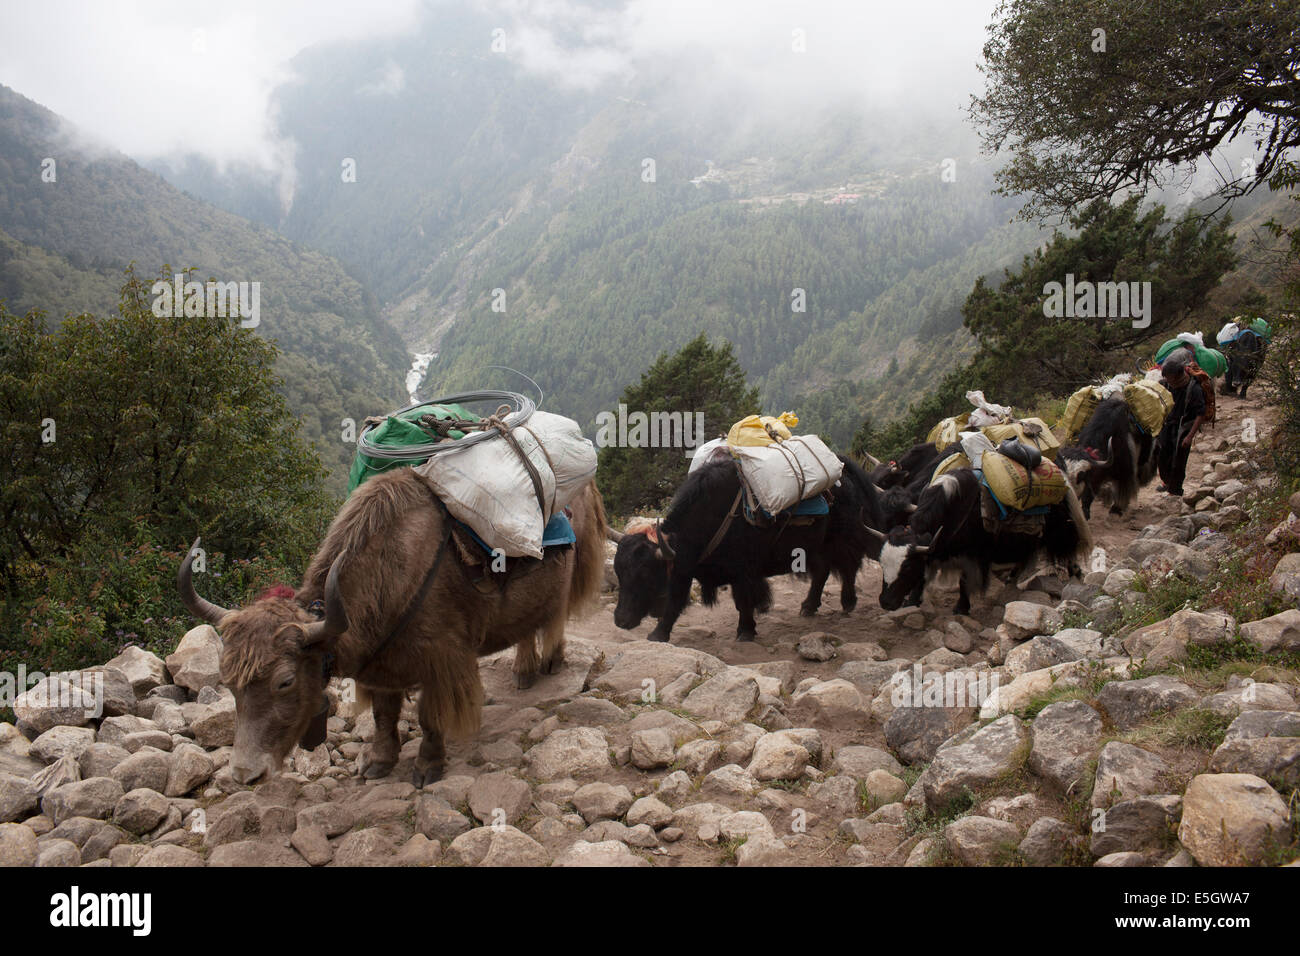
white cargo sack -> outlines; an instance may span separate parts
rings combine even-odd
[[[750,497],[751,506],[757,505],[769,514],[774,515],[832,487],[841,478],[843,463],[816,435],[798,436],[766,446],[731,446],[731,454],[737,460]]]
[[[1234,321],[1228,321],[1222,328],[1217,335],[1216,340],[1217,344],[1222,345],[1230,343],[1236,339],[1240,333],[1242,327]]]
[[[530,474],[511,444],[501,437],[436,454],[415,469],[429,480],[453,516],[471,527],[484,542],[510,556],[542,557],[541,543],[545,526],[594,476],[597,462],[596,450],[573,419],[537,410],[510,433],[540,476],[545,507],[540,507]]]
[[[986,400],[982,391],[968,391],[965,396],[976,408],[970,413],[967,424],[972,428],[979,428],[1011,421],[1011,408],[991,403]]]
[[[730,458],[726,437],[719,437],[706,442],[694,450],[688,469],[688,474],[692,473],[712,461],[722,458]]]

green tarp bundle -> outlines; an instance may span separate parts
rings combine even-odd
[[[417,424],[418,420],[427,415],[433,415],[440,419],[457,419],[467,421],[480,421],[480,417],[458,404],[433,404],[419,406],[388,417],[365,437],[371,445],[388,449],[399,449],[408,446],[429,444],[433,439],[430,434]],[[416,457],[408,459],[377,458],[366,454],[358,447],[349,475],[349,494],[368,478],[392,468],[422,464],[428,457]],[[458,439],[465,436],[463,431],[451,430],[450,437]]]
[[[1156,354],[1156,364],[1162,364],[1165,358],[1178,348],[1191,348],[1194,352],[1197,365],[1212,378],[1220,376],[1226,372],[1227,362],[1222,353],[1217,350],[1204,347],[1198,347],[1179,339],[1171,339],[1162,344]]]

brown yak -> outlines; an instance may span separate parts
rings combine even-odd
[[[329,675],[355,679],[359,698],[368,693],[375,720],[374,741],[362,755],[361,774],[372,779],[388,775],[400,756],[397,723],[405,691],[420,687],[418,713],[423,736],[413,775],[417,788],[440,778],[445,761],[444,734],[473,734],[479,727],[483,697],[477,658],[515,645],[516,683],[526,688],[541,670],[549,674],[563,664],[565,621],[595,600],[603,579],[606,525],[602,500],[593,482],[570,502],[576,545],[549,549],[541,561],[526,560],[506,574],[503,587],[477,588],[449,538],[451,518],[427,481],[410,468],[398,468],[369,479],[354,492],[333,521],[294,598],[270,595],[240,609],[225,610],[197,596],[191,580],[192,547],[177,575],[181,597],[191,613],[219,628],[223,638],[221,678],[234,692],[237,712],[236,738],[230,764],[235,781],[245,785],[277,772],[293,746],[312,726],[319,735],[324,692]],[[323,619],[310,613],[314,601],[323,606]],[[541,659],[534,639],[542,631]]]

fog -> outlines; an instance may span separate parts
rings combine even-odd
[[[815,106],[854,104],[930,115],[955,126],[979,80],[976,66],[995,0],[935,0],[907,3],[752,0],[631,0],[621,3],[586,3],[573,0],[477,0],[470,11],[492,26],[482,36],[482,52],[496,51],[536,80],[583,92],[634,85],[648,76],[671,76],[674,87],[701,98],[718,97],[736,105],[736,121],[780,121]],[[65,117],[89,136],[138,159],[194,152],[222,167],[232,163],[276,171],[291,166],[295,145],[278,132],[273,91],[294,77],[292,59],[306,48],[324,46],[344,61],[360,46],[419,36],[438,49],[439,23],[466,16],[466,4],[392,0],[370,5],[341,0],[293,0],[272,4],[235,0],[178,5],[158,0],[106,4],[85,0],[56,0],[6,8],[0,33],[0,81]],[[402,65],[391,58],[355,91],[359,96],[401,94],[407,80]]]

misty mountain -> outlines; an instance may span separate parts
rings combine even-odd
[[[55,323],[66,313],[85,310],[105,314],[115,309],[123,270],[133,261],[141,275],[154,275],[166,264],[176,271],[193,266],[196,278],[261,283],[261,322],[257,332],[277,341],[282,351],[277,368],[291,406],[303,417],[305,436],[317,442],[325,462],[338,472],[350,461],[352,446],[339,441],[343,417],[359,420],[401,400],[400,380],[407,362],[402,341],[380,315],[374,297],[333,259],[186,194],[124,156],[89,142],[54,114],[6,87],[0,87],[0,292],[11,310],[41,307]],[[42,181],[42,162],[53,159],[53,182]]]
[[[426,391],[497,385],[521,388],[524,379],[485,367],[505,365],[536,380],[550,406],[589,424],[663,350],[674,350],[701,331],[730,340],[768,408],[799,407],[807,424],[845,444],[896,356],[906,362],[924,325],[932,341],[952,340],[931,365],[942,372],[965,345],[957,308],[977,276],[1008,264],[1033,245],[1038,230],[1010,223],[1016,203],[990,194],[992,176],[955,112],[947,121],[903,103],[879,104],[828,96],[792,109],[747,102],[669,61],[591,87],[571,88],[542,77],[488,47],[494,19],[484,12],[444,8],[414,36],[307,49],[292,64],[294,78],[274,95],[280,133],[293,142],[294,167],[278,175],[218,168],[192,156],[153,163],[176,183],[336,257],[382,300],[385,315],[412,348],[437,349]]]

